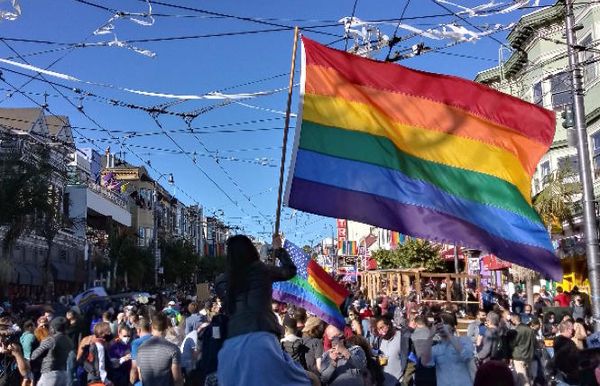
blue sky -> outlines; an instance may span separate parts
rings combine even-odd
[[[22,14],[16,21],[0,21],[0,36],[7,38],[42,40],[52,44],[4,40],[0,43],[0,57],[22,62],[24,57],[31,65],[44,68],[59,59],[50,69],[88,81],[137,90],[175,94],[201,94],[222,90],[227,93],[259,92],[287,88],[293,32],[284,26],[300,25],[307,37],[326,44],[338,40],[334,47],[344,49],[343,27],[336,21],[351,14],[356,0],[332,1],[190,1],[166,1],[189,9],[153,4],[153,13],[169,16],[156,16],[153,26],[145,26],[123,19],[113,22],[118,40],[195,37],[155,42],[134,42],[136,47],[154,52],[156,56],[151,58],[124,48],[112,47],[71,48],[57,43],[91,43],[112,40],[112,35],[92,35],[93,31],[107,22],[112,12],[73,0],[32,1],[20,0]],[[280,113],[232,104],[214,107],[220,101],[188,101],[168,107],[173,112],[205,111],[190,123],[202,134],[171,133],[172,140],[160,133],[161,129],[147,112],[114,105],[97,98],[78,99],[78,94],[67,88],[56,87],[76,105],[82,104],[86,117],[47,83],[37,79],[20,88],[29,78],[7,71],[14,70],[30,75],[35,73],[0,63],[5,81],[19,88],[39,104],[44,103],[43,93],[48,92],[47,102],[51,113],[69,116],[80,147],[89,147],[84,138],[91,139],[102,149],[110,145],[113,152],[125,151],[125,160],[138,164],[147,160],[161,173],[173,173],[176,184],[169,189],[186,203],[200,202],[209,214],[219,211],[226,222],[243,227],[245,232],[268,238],[274,217],[284,119]],[[401,61],[401,65],[472,79],[478,71],[497,65],[499,43],[487,36],[473,43],[463,43],[440,51]],[[282,230],[297,243],[313,242],[332,233],[333,220],[284,209],[282,221]],[[450,13],[431,0],[412,0],[406,9],[404,23],[423,29],[455,21],[470,29],[475,29],[453,16],[442,16]],[[84,90],[105,98],[147,107],[168,103],[174,100],[130,94],[116,89],[46,77],[61,85]],[[358,0],[354,16],[364,20],[388,20],[400,17],[406,1],[374,1]],[[0,81],[0,107],[35,107],[34,102],[18,93],[6,94],[12,86]],[[286,91],[243,102],[266,110],[285,111]],[[121,11],[146,12],[147,6],[143,0],[93,1],[94,4]],[[518,20],[528,9],[502,15],[467,19],[481,28],[498,23],[505,25]],[[184,130],[188,127],[181,117],[161,115],[156,118],[165,130]],[[407,47],[420,42],[432,47],[439,47],[450,42],[414,37],[399,44]],[[206,37],[199,36],[275,29],[286,29],[281,31]],[[378,25],[383,33],[394,35],[394,21]],[[459,4],[473,7],[486,1],[455,0]],[[292,111],[296,111],[298,90],[296,86]],[[10,1],[2,1],[0,7],[10,10]],[[492,35],[503,42],[506,32]],[[398,36],[409,37],[408,31],[398,30]],[[382,59],[387,51],[373,56]],[[214,14],[225,14],[239,18],[223,17]]]

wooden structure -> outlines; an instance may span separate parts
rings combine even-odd
[[[384,294],[390,296],[407,296],[412,289],[420,296],[425,283],[430,279],[437,280],[442,279],[447,281],[445,299],[437,299],[440,301],[453,301],[452,296],[452,283],[460,282],[461,288],[466,288],[466,281],[475,281],[478,289],[480,285],[480,276],[463,273],[434,273],[426,272],[421,269],[390,269],[361,272],[362,284],[369,299],[375,299],[376,297]]]

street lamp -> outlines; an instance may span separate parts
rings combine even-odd
[[[164,177],[168,176],[167,181],[170,185],[174,185],[174,178],[172,173],[163,173],[156,179],[153,182],[154,187],[153,192],[153,221],[154,251],[155,261],[154,278],[155,286],[158,286],[158,278],[159,268],[161,263],[161,259],[159,254],[158,235],[158,229],[157,212],[158,204],[157,206],[158,196],[157,185],[160,180]]]

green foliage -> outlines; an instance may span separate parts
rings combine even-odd
[[[444,263],[440,256],[440,247],[427,240],[409,238],[395,250],[379,250],[373,253],[373,257],[377,260],[379,269],[422,268],[429,272],[442,272],[446,269]]]
[[[162,248],[162,258],[164,270],[164,280],[168,283],[176,283],[181,281],[186,282],[190,280],[192,274],[196,273],[200,262],[200,257],[194,250],[193,246],[188,242],[181,240],[171,240],[163,242]]]
[[[220,274],[225,272],[226,262],[226,256],[218,256],[214,257],[208,256],[202,256],[199,263],[198,276],[198,281],[203,282],[214,281],[216,277]]]
[[[7,231],[2,242],[4,250],[9,250],[21,235],[35,230],[51,244],[54,237],[60,228],[64,227],[64,221],[62,209],[62,193],[55,184],[50,183],[53,179],[62,177],[61,172],[56,170],[50,162],[50,152],[47,147],[31,145],[31,153],[27,160],[22,158],[19,151],[0,159],[0,225],[7,226]]]
[[[582,191],[581,184],[573,178],[575,172],[568,168],[559,169],[547,176],[547,180],[543,189],[533,198],[533,205],[539,214],[545,225],[554,232],[561,232],[563,223],[568,223],[572,228],[574,220],[574,209],[575,199]]]
[[[114,230],[109,236],[109,255],[111,268],[115,269],[117,279],[123,281],[126,276],[130,288],[142,288],[149,283],[154,282],[154,256],[151,249],[141,247],[137,245],[137,235],[130,229],[125,229],[118,231]],[[101,269],[107,267],[97,267]]]
[[[59,231],[66,227],[66,216],[62,209],[66,206],[63,201],[64,195],[62,189],[65,179],[65,173],[51,156],[55,155],[59,157],[63,156],[43,145],[17,141],[13,138],[3,139],[14,145],[12,153],[4,154],[0,159],[0,225],[7,227],[1,244],[4,251],[9,251],[22,235],[34,232],[45,239],[47,246],[47,250],[44,262],[44,281],[48,284],[44,287],[46,299],[53,297],[54,283],[50,267],[51,249],[55,238]]]

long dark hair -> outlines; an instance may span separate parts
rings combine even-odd
[[[244,235],[236,235],[231,237],[227,241],[227,257],[226,264],[227,286],[227,299],[226,303],[228,312],[231,315],[235,310],[236,296],[248,290],[248,283],[247,279],[248,267],[253,263],[260,260],[260,256],[256,248],[248,237]]]

